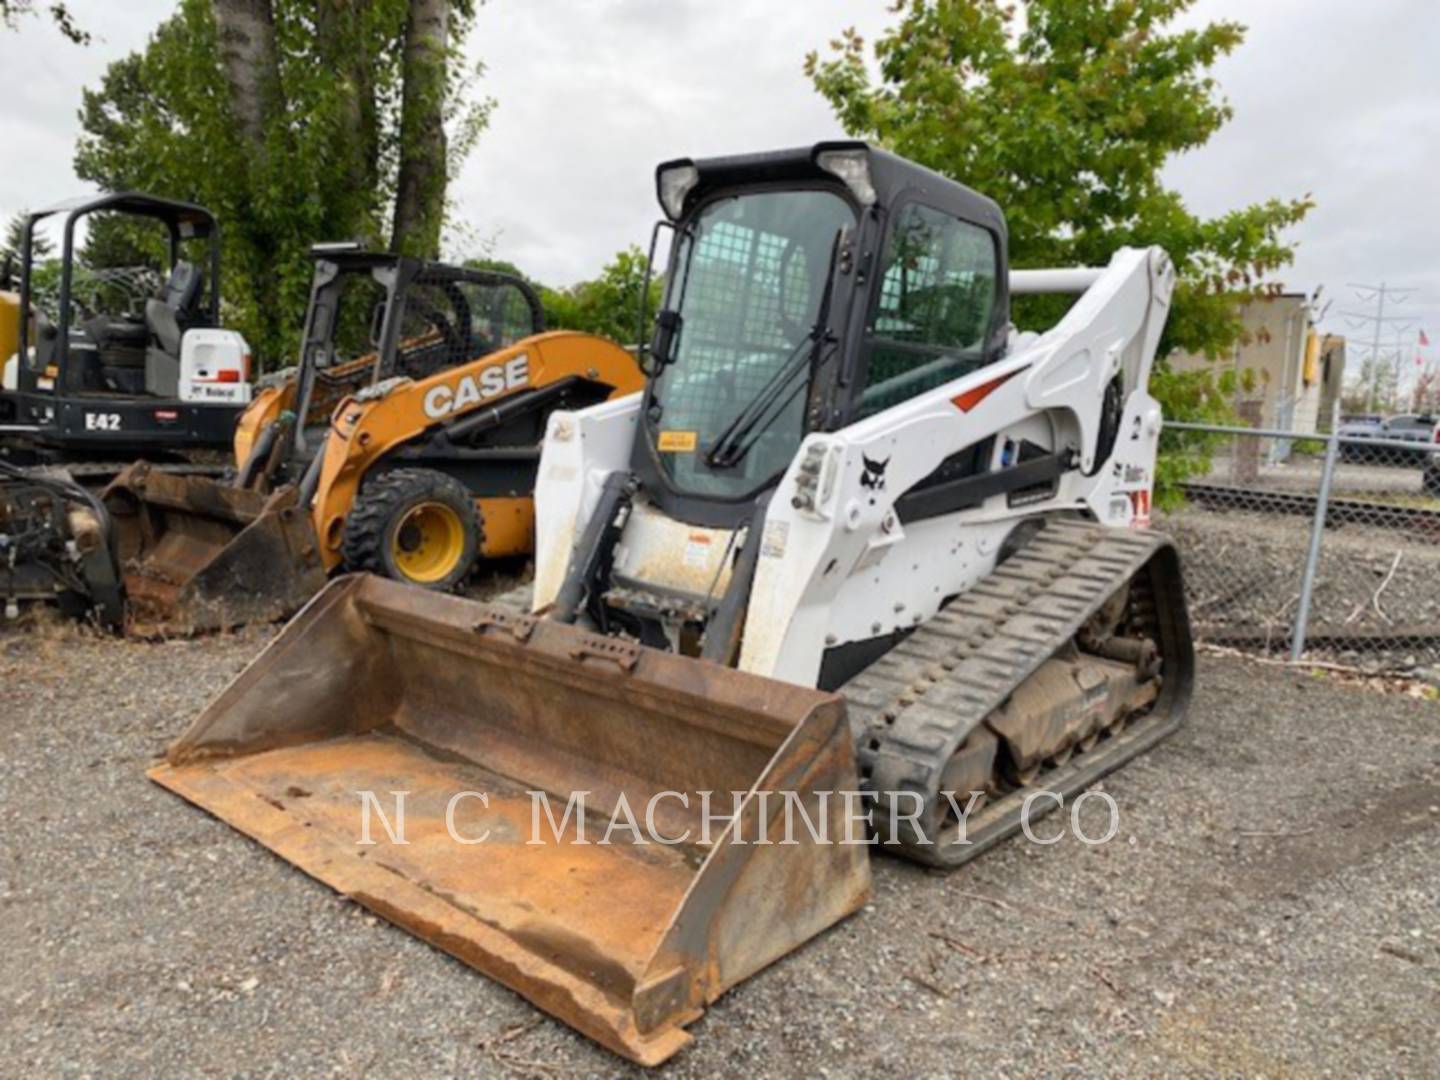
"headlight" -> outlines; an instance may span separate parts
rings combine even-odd
[[[840,178],[863,205],[870,206],[876,202],[877,196],[870,175],[868,151],[862,149],[824,150],[816,156],[816,166]]]
[[[662,166],[658,176],[658,196],[663,209],[671,220],[678,220],[682,213],[686,197],[699,181],[698,167],[689,163],[677,163],[670,166]]]

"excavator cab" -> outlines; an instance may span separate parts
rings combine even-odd
[[[0,304],[16,313],[0,316],[0,358],[4,368],[0,422],[9,441],[27,456],[55,462],[80,455],[132,459],[141,453],[162,454],[229,446],[237,417],[250,400],[251,354],[243,336],[220,328],[220,232],[214,215],[202,206],[129,191],[73,200],[28,215],[24,220],[13,301]],[[47,241],[59,250],[53,259],[43,255]]]

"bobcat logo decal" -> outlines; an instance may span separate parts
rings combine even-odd
[[[874,491],[883,491],[886,487],[885,472],[889,462],[890,458],[879,461],[872,460],[862,453],[862,459],[864,470],[860,482],[862,488]]]

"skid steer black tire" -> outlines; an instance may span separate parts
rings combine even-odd
[[[346,519],[342,543],[342,558],[346,570],[370,572],[437,591],[447,591],[456,587],[469,574],[482,544],[482,527],[473,498],[462,483],[445,474],[428,469],[399,469],[379,474],[365,481]]]

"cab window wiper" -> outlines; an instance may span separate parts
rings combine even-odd
[[[823,345],[832,344],[834,339],[827,329],[833,293],[835,271],[844,230],[837,230],[827,268],[826,284],[816,319],[811,328],[748,404],[741,409],[724,428],[706,454],[705,460],[712,468],[730,468],[742,461],[757,439],[783,413],[805,382],[795,383],[798,375],[813,368]],[[778,400],[780,408],[774,408]]]

